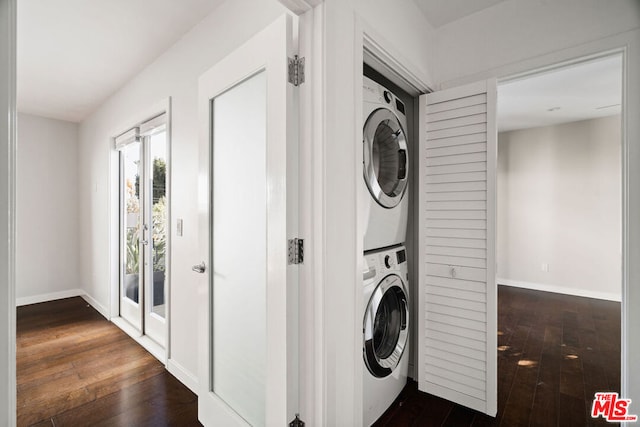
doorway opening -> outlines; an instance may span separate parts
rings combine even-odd
[[[549,422],[560,422],[566,414],[586,416],[596,392],[612,391],[620,393],[620,345],[623,256],[623,149],[622,126],[623,60],[622,53],[586,59],[523,77],[501,81],[498,88],[497,237],[498,330],[499,416],[503,421],[510,418],[511,401],[526,400],[530,412],[543,407]],[[523,386],[528,376],[533,379]]]

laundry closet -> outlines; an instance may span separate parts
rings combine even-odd
[[[408,377],[418,381],[420,389],[491,415],[495,415],[497,386],[495,378],[497,367],[495,352],[496,313],[495,256],[495,173],[496,135],[490,121],[495,119],[495,82],[482,83],[431,95],[421,95],[402,75],[365,50],[363,72],[363,173],[366,186],[363,221],[365,225],[363,279],[364,283],[363,358],[365,363],[363,389],[364,425],[370,425],[391,405],[402,389]],[[404,205],[379,200],[380,187],[388,196],[403,191]],[[372,123],[379,127],[375,133],[380,149],[372,150]],[[387,234],[399,228],[406,233],[403,241]],[[381,185],[371,185],[371,175],[376,175]],[[406,292],[406,301],[402,292],[391,285],[392,280]],[[387,209],[376,215],[371,206]],[[408,208],[407,217],[402,217],[402,207]],[[388,302],[382,304],[386,292]]]

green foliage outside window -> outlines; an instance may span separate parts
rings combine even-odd
[[[162,159],[156,157],[153,161],[152,227],[153,257],[153,272],[165,271],[166,267],[167,215],[166,186],[166,162]],[[139,270],[140,253],[139,248],[140,225],[139,220],[135,227],[126,226],[126,274],[137,274]],[[137,215],[140,211],[139,188],[139,176],[136,175],[134,183],[127,179],[126,186],[126,215],[133,214]]]

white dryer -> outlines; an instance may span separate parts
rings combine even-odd
[[[408,372],[409,300],[407,259],[405,247],[401,246],[374,252],[366,253],[364,257],[365,262],[363,275],[364,283],[364,300],[365,306],[363,320],[363,378],[364,382],[363,395],[364,410],[363,421],[365,426],[370,426],[389,408],[406,384]]]
[[[404,103],[384,87],[364,76],[363,95],[363,117],[364,121],[363,132],[363,159],[364,179],[367,191],[370,197],[366,197],[364,212],[366,218],[365,222],[364,251],[405,243],[408,213],[408,203],[407,188],[409,173],[409,155],[407,145],[407,125]]]

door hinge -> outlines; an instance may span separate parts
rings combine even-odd
[[[288,58],[288,81],[296,87],[304,83],[305,79],[305,71],[304,67],[305,63],[305,58],[294,54],[294,58]]]
[[[288,240],[288,264],[302,264],[304,259],[304,246],[303,239],[294,238]]]
[[[299,418],[299,414],[296,414],[295,419],[289,423],[289,427],[305,427],[305,423]]]

